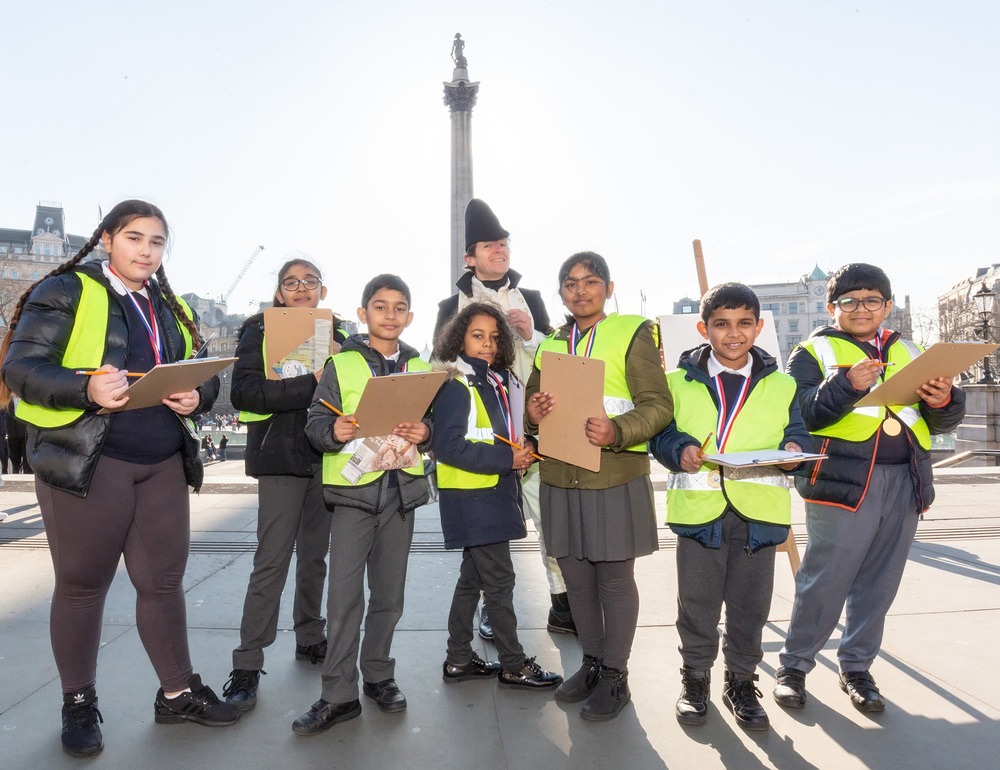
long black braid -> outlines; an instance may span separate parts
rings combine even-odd
[[[193,350],[199,349],[204,342],[197,324],[188,315],[182,308],[167,279],[162,263],[155,274],[165,302],[177,318],[191,334],[193,345]]]

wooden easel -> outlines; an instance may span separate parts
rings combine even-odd
[[[787,552],[793,576],[797,573],[801,561],[794,532],[789,528],[788,538],[781,545],[777,546],[777,550]],[[694,239],[693,244],[695,261],[701,295],[706,294],[709,288],[701,243],[699,239]]]

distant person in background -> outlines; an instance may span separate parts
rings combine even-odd
[[[223,462],[227,461],[227,446],[229,442],[228,435],[223,433],[218,446],[218,452],[219,460]]]
[[[8,413],[6,409],[0,409],[0,471],[4,474],[9,473],[9,466],[10,454],[7,439],[7,435]]]
[[[7,442],[10,454],[11,473],[16,474],[24,473],[28,474],[33,473],[27,455],[26,436],[27,424],[15,415],[15,410],[18,400],[16,396],[7,406]]]

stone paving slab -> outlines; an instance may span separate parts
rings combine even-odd
[[[922,533],[958,532],[952,538],[915,542],[901,589],[887,621],[884,648],[872,671],[890,702],[885,714],[872,717],[855,712],[836,683],[836,631],[808,679],[809,703],[802,711],[784,711],[770,699],[774,671],[791,608],[794,581],[780,553],[759,681],[773,729],[758,735],[743,733],[721,702],[722,663],[713,669],[713,702],[706,726],[686,729],[675,721],[672,706],[679,690],[674,557],[672,546],[636,563],[642,604],[631,667],[632,704],[611,724],[590,724],[578,718],[578,706],[558,705],[548,694],[512,692],[487,681],[445,685],[440,678],[448,606],[460,555],[433,548],[441,540],[435,505],[417,512],[417,531],[428,550],[415,551],[409,560],[406,610],[396,635],[397,677],[410,702],[403,714],[382,714],[366,699],[363,716],[310,739],[293,735],[289,724],[319,696],[319,667],[295,661],[290,602],[282,604],[277,642],[268,650],[259,706],[233,727],[215,730],[193,725],[155,725],[151,702],[158,686],[134,627],[134,592],[122,570],[108,597],[99,667],[99,694],[107,748],[92,763],[110,768],[234,767],[431,768],[785,768],[981,768],[994,766],[1000,738],[1000,700],[996,686],[996,639],[1000,633],[1000,538],[989,533],[1000,525],[1000,489],[967,472],[965,483],[940,484],[938,502],[921,525]],[[48,550],[21,542],[43,534],[32,492],[0,488],[0,510],[13,513],[0,527],[0,591],[0,768],[81,766],[59,748],[59,684],[47,638],[51,567]],[[192,499],[193,538],[207,548],[193,548],[186,579],[191,649],[196,668],[219,693],[230,669],[253,552],[225,548],[253,544],[256,496],[220,487]],[[513,556],[518,579],[515,597],[522,643],[544,666],[571,674],[581,657],[575,637],[551,635],[544,630],[548,591],[537,550],[518,551]],[[224,481],[230,483],[242,464],[226,462]],[[482,655],[496,656],[493,646],[476,640]],[[801,525],[801,502],[794,515]]]

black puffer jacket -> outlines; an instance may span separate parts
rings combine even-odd
[[[386,504],[391,474],[395,474],[398,484],[402,514],[426,503],[430,496],[425,476],[414,476],[404,472],[391,471],[383,474],[375,481],[351,487],[324,483],[324,500],[329,509],[339,506],[351,507],[373,514],[382,514]],[[306,434],[313,447],[326,454],[339,453],[345,444],[334,439],[333,429],[337,416],[321,403],[320,398],[340,410],[342,403],[335,356],[325,367],[308,412]],[[357,334],[349,337],[342,347],[341,353],[356,351],[362,355],[377,377],[392,373],[385,358],[368,345],[368,334]],[[397,370],[406,362],[419,356],[415,349],[399,341],[399,356],[396,364]],[[431,438],[417,447],[421,453],[429,451]],[[425,417],[423,421],[433,433],[430,417]]]
[[[877,431],[868,441],[854,442],[817,435],[815,451],[829,455],[828,459],[815,463],[812,472],[796,477],[796,488],[804,499],[835,505],[855,512],[864,499],[881,432]],[[796,381],[800,410],[807,429],[814,432],[836,423],[851,411],[856,403],[866,392],[855,389],[848,378],[846,368],[826,379],[818,360],[807,350],[797,345],[789,357],[787,371]],[[900,421],[909,443],[909,469],[919,513],[926,510],[934,501],[933,477],[929,452],[923,449],[910,429]],[[919,402],[920,411],[932,434],[948,433],[956,428],[965,414],[965,393],[956,387],[951,390],[951,402],[939,408],[930,407],[924,401]],[[825,336],[837,337],[857,345],[867,357],[868,351],[850,335],[828,325],[815,330],[810,337]],[[898,341],[900,335],[895,331],[884,344],[885,351]]]
[[[73,272],[84,273],[105,287],[110,297],[106,344],[101,362],[121,369],[126,367],[129,334],[127,313],[121,297],[111,289],[98,262],[89,262],[67,273],[46,279],[33,291],[25,305],[2,369],[3,379],[10,389],[27,403],[55,409],[83,409],[85,413],[68,426],[48,429],[28,426],[28,454],[33,471],[45,483],[85,498],[109,428],[112,415],[98,415],[99,406],[87,398],[88,377],[61,366],[62,358],[69,341],[82,292],[81,281]],[[184,358],[184,343],[178,322],[163,300],[155,280],[150,280],[150,292],[164,339],[164,364]],[[186,427],[183,450],[186,481],[198,490],[203,479],[198,440],[187,420],[182,420]],[[200,402],[194,414],[200,414],[211,408],[219,391],[219,379],[214,377],[199,388]]]
[[[321,461],[321,455],[313,449],[305,435],[307,412],[317,385],[316,377],[311,373],[281,380],[267,380],[263,356],[264,326],[262,313],[248,318],[241,329],[236,353],[238,360],[234,366],[231,397],[234,407],[243,411],[271,415],[267,420],[247,422],[248,433],[245,460],[246,474],[253,477],[272,475],[311,476],[313,465]],[[336,327],[335,338],[341,343],[347,336]]]

